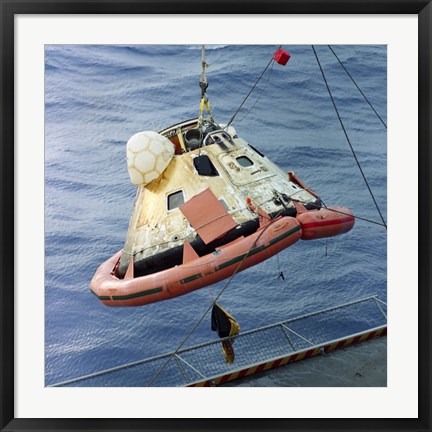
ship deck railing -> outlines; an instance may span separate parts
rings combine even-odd
[[[195,345],[182,348],[176,351],[140,360],[53,384],[51,387],[77,386],[86,387],[144,387],[149,386],[156,387],[215,386],[290,363],[319,355],[376,337],[387,335],[387,304],[374,295],[288,319],[283,321],[242,332],[233,339],[235,358],[232,364],[226,363],[222,350],[222,338]]]

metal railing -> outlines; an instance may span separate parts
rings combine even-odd
[[[234,339],[235,361],[231,364],[226,363],[221,348],[221,342],[225,339],[218,339],[181,349],[176,353],[168,353],[133,362],[54,384],[52,387],[67,386],[122,386],[145,387],[157,373],[163,364],[169,361],[162,373],[153,381],[152,386],[161,387],[187,386],[192,383],[231,373],[255,365],[263,364],[269,360],[279,358],[315,347],[323,346],[331,342],[340,340],[386,326],[387,320],[386,311],[388,306],[376,296],[371,296],[303,315],[273,324],[240,333]]]

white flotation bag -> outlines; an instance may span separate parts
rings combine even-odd
[[[137,185],[145,185],[159,177],[166,168],[174,155],[175,148],[172,142],[167,138],[153,131],[143,131],[132,136],[127,143],[127,163],[129,174],[132,184]]]

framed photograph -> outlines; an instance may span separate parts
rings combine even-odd
[[[149,2],[1,2],[2,230],[1,430],[217,430],[236,429],[337,430],[430,430],[430,244],[431,2],[366,3],[343,1],[324,4],[306,1],[301,3]]]

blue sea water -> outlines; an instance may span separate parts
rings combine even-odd
[[[45,372],[47,385],[174,350],[211,303],[209,288],[204,288],[188,295],[138,308],[108,308],[89,292],[89,284],[97,266],[123,247],[136,188],[130,183],[126,163],[126,143],[130,136],[142,130],[160,130],[177,122],[197,116],[200,96],[199,79],[201,64],[201,46],[45,45]],[[292,170],[329,205],[342,205],[351,209],[358,216],[380,222],[380,218],[353,157],[329,97],[311,46],[284,46],[292,56],[286,67],[275,64],[268,84],[255,108],[242,120],[256,99],[265,79],[236,118],[234,125],[239,135],[263,152],[286,171]],[[286,280],[278,280],[278,264],[276,256],[237,275],[218,302],[240,322],[242,330],[248,330],[316,310],[375,294],[385,301],[387,296],[386,230],[381,226],[358,220],[350,233],[327,240],[301,241],[278,255]],[[386,219],[387,159],[387,132],[326,45],[316,48],[340,114],[362,167],[382,212]],[[208,46],[206,54],[209,87],[207,91],[216,121],[226,123],[269,61],[277,46],[229,46]],[[385,46],[340,45],[332,47],[382,118],[386,121],[387,103],[387,52]],[[216,338],[208,316],[187,342],[193,344]],[[214,296],[226,285],[224,281],[209,287]]]

